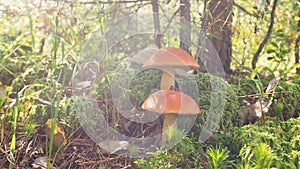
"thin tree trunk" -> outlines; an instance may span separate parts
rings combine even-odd
[[[190,15],[190,0],[180,0],[180,25],[181,23],[180,32],[180,48],[181,48],[187,52],[190,53],[190,51],[189,49],[191,45],[191,32]]]
[[[232,35],[232,14],[233,0],[212,0],[208,5],[207,7],[208,11],[204,14],[205,16],[203,23],[202,28],[206,35],[211,41],[218,54],[223,66],[224,70],[227,74],[232,72],[230,68],[231,59],[232,53],[232,43],[231,39]],[[210,60],[208,61],[213,63],[207,63],[211,66],[213,66],[215,61],[214,60]]]
[[[161,48],[161,36],[162,38],[160,27],[159,12],[158,8],[158,4],[157,0],[152,0],[152,8],[153,12],[154,26],[155,30],[154,35],[154,41],[158,48]]]
[[[274,0],[272,10],[270,15],[271,15],[270,23],[268,29],[267,33],[265,37],[259,46],[259,47],[254,56],[252,60],[252,68],[255,69],[256,67],[256,63],[257,65],[258,58],[262,50],[267,42],[271,36],[273,28],[275,16],[275,10],[277,5],[277,1],[279,0]]]
[[[300,32],[300,20],[298,20],[297,28],[297,32],[295,40],[295,45],[294,49],[295,53],[295,64],[299,63],[300,59],[299,54],[299,48]],[[300,76],[300,68],[297,68],[296,70],[297,74],[299,74]],[[300,17],[300,9],[298,12],[298,17]]]

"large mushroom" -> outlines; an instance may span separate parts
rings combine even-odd
[[[183,50],[179,48],[171,47],[164,47],[155,53],[144,63],[143,68],[157,68],[163,70],[162,74],[160,88],[162,90],[168,90],[173,86],[174,88],[175,84],[175,70],[177,69],[181,70],[188,71],[191,69],[199,69],[199,64],[192,58],[193,57]],[[164,123],[163,130],[165,131],[171,124],[175,123],[177,116],[176,112],[172,112],[174,113],[169,113],[165,115],[164,116]]]
[[[194,115],[202,113],[195,101],[189,96],[179,91],[169,90],[159,90],[151,95],[146,99],[142,105],[142,109],[163,114],[165,116],[164,120],[163,129],[163,134],[166,133],[169,128],[172,124],[176,125],[173,118],[168,118],[169,115],[174,115],[177,117],[178,114],[185,115]],[[166,141],[165,136],[165,134],[164,134],[163,135],[162,139],[164,143]]]

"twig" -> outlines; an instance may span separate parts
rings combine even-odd
[[[254,69],[256,68],[256,64],[258,60],[258,58],[263,49],[270,37],[272,33],[274,23],[275,15],[275,11],[277,4],[278,0],[274,0],[272,9],[271,13],[271,17],[270,22],[267,33],[263,40],[259,46],[259,47],[254,56],[252,60],[252,68]]]
[[[267,96],[271,94],[269,93],[263,93],[259,94],[251,94],[247,95],[237,96],[239,98],[244,98],[249,97],[258,98],[263,96]],[[281,92],[273,92],[276,93],[283,93]]]
[[[295,45],[294,49],[295,53],[295,64],[299,63],[300,58],[299,53],[299,48],[300,32],[300,20],[298,20],[297,26],[297,30],[295,39],[294,41]],[[297,68],[296,70],[297,74],[299,74],[300,76],[300,68]],[[298,17],[300,17],[300,9],[298,12]]]
[[[180,8],[178,8],[173,14],[171,18],[169,20],[168,24],[165,28],[162,34],[165,34],[168,30],[169,32],[169,28],[173,20],[176,16],[178,13]]]
[[[129,1],[131,0],[126,1],[128,0],[113,1],[106,1],[94,0],[96,1],[86,2],[80,2],[80,4],[96,4],[94,5],[99,4],[110,4],[125,3],[135,3],[147,1],[151,1],[149,0],[133,0]]]
[[[254,17],[258,18],[258,16],[254,14],[253,14],[245,9],[245,8],[238,4],[234,2],[233,1],[233,5],[237,7],[237,8],[241,10],[247,14]]]

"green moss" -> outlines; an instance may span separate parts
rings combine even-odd
[[[216,129],[225,130],[230,130],[234,126],[238,126],[241,124],[238,118],[239,110],[239,104],[237,95],[235,87],[229,84],[221,78],[212,75],[207,73],[198,73],[197,75],[191,76],[187,78],[182,79],[179,84],[183,86],[188,86],[197,87],[198,93],[194,93],[190,92],[192,97],[198,96],[198,98],[193,98],[198,100],[200,108],[202,112],[198,117],[196,122],[192,130],[196,135],[199,135],[202,128],[204,124],[211,122],[217,125]]]
[[[299,117],[300,111],[300,83],[297,83],[297,80],[299,79],[295,79],[295,81],[289,82],[288,83],[283,81],[279,82],[278,87],[277,87],[275,92],[274,99],[276,99],[277,102],[279,102],[283,103],[283,107],[282,114],[285,120],[295,117]]]
[[[240,120],[238,119],[239,109],[239,104],[235,88],[222,79],[206,73],[198,73],[198,74],[185,77],[180,76],[176,76],[176,81],[181,91],[191,96],[198,103],[202,113],[197,119],[196,123],[194,126],[193,132],[198,134],[205,123],[209,113],[215,113],[218,117],[217,122],[221,130],[230,130],[231,127],[240,125]],[[108,73],[106,77],[97,85],[98,97],[101,99],[116,97],[120,100],[127,100],[121,103],[127,104],[128,98],[132,105],[139,108],[148,95],[159,89],[160,84],[161,72],[160,70],[149,69],[137,73],[132,70],[125,70],[127,75],[128,76],[124,77],[124,72],[118,73],[121,71]],[[126,105],[120,105],[122,106],[126,109]],[[115,93],[112,97],[112,92]],[[212,118],[214,115],[210,115]]]

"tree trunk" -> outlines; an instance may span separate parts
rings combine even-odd
[[[190,54],[191,54],[189,49],[191,45],[191,32],[190,15],[190,0],[180,0],[180,25],[181,23],[180,32],[180,48],[181,48]]]
[[[206,12],[203,14],[205,15],[204,20],[202,25],[202,29],[205,33],[205,35],[209,38],[217,52],[222,63],[225,72],[227,73],[231,73],[232,71],[230,68],[231,59],[232,53],[232,43],[231,39],[232,35],[232,14],[233,0],[211,0],[208,5],[207,8]],[[210,65],[214,65],[214,63],[209,63]],[[215,62],[212,60],[210,60],[210,62]]]
[[[298,20],[297,27],[297,32],[294,42],[295,40],[295,48],[294,46],[295,54],[295,64],[299,63],[300,59],[299,54],[299,48],[300,32],[300,20]],[[298,68],[300,67],[296,68],[296,72],[299,76],[300,74],[300,68]],[[298,17],[300,17],[300,9],[298,12]]]
[[[161,48],[162,46],[161,41],[162,35],[160,29],[160,21],[159,16],[158,1],[156,0],[152,0],[152,8],[153,12],[154,24],[155,31],[154,34],[154,41],[158,48]]]

